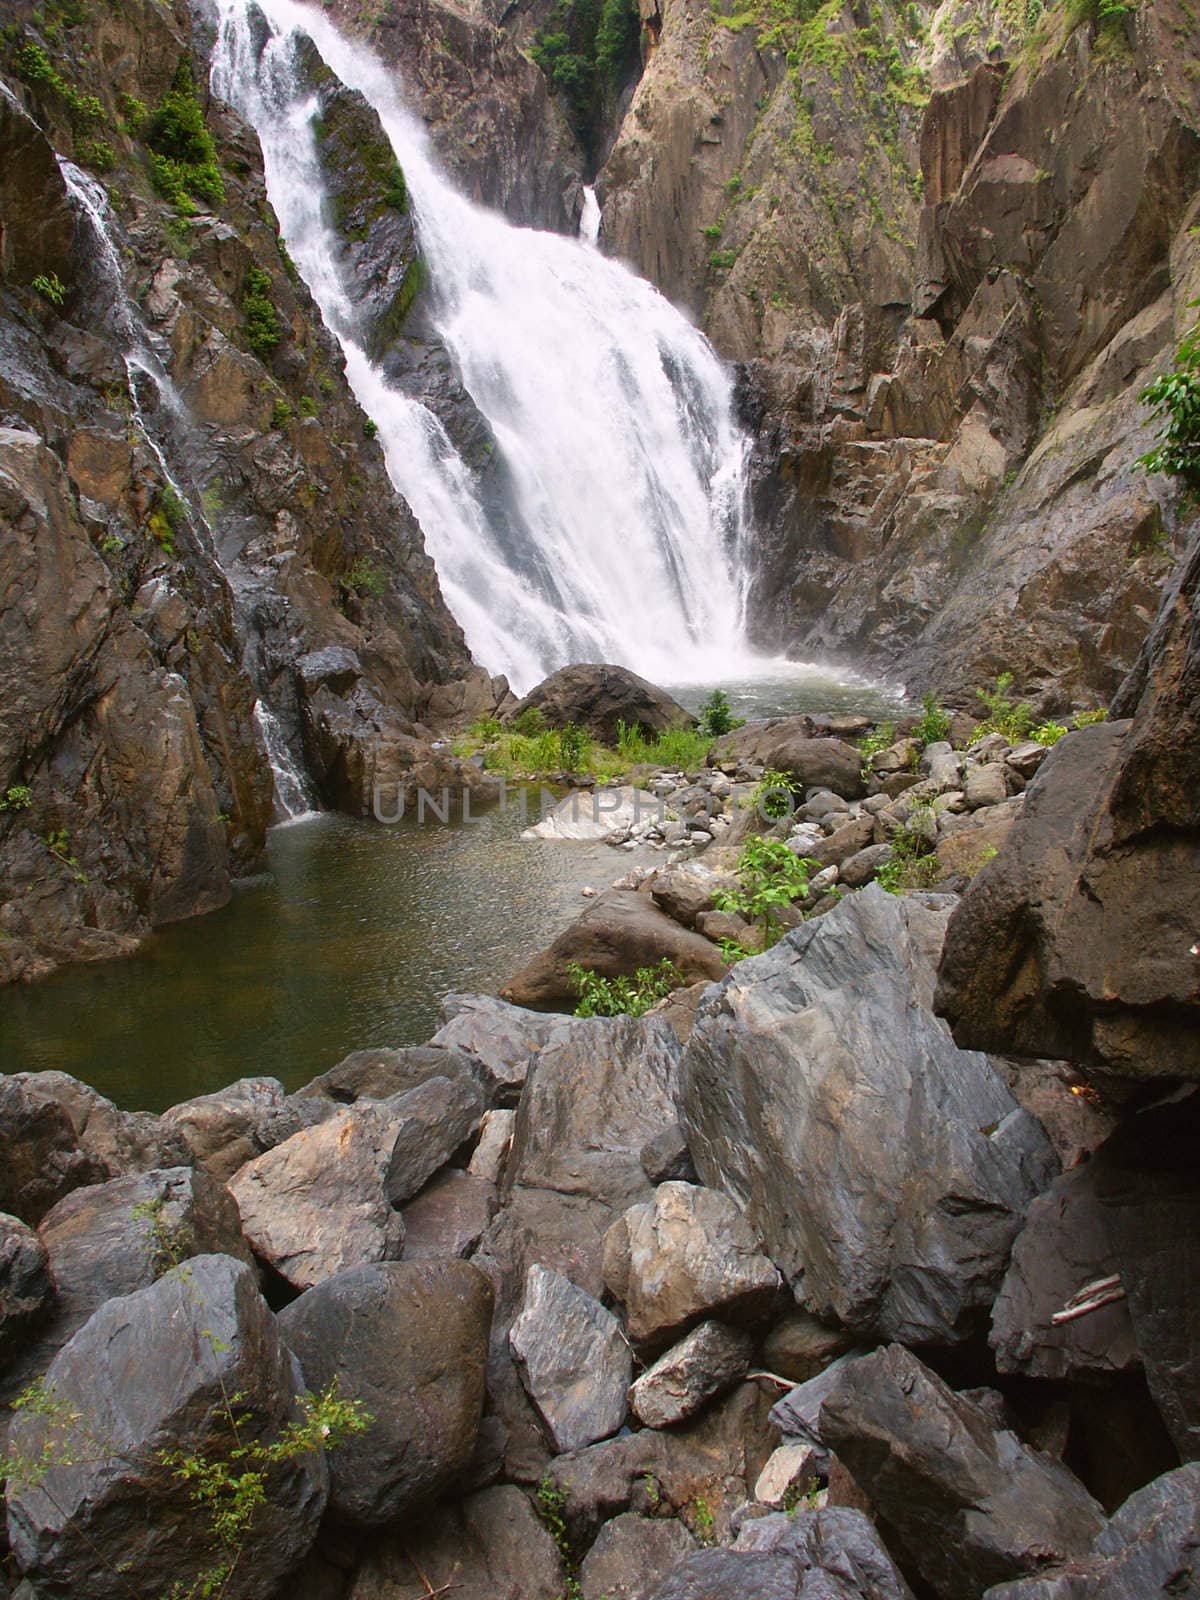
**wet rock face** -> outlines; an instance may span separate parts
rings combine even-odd
[[[18,1353],[49,1315],[54,1296],[54,1285],[50,1273],[46,1249],[36,1233],[17,1218],[0,1213],[0,1374],[7,1370]]]

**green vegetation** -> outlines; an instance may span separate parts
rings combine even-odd
[[[558,1549],[565,1573],[563,1600],[580,1600],[579,1562],[570,1538],[563,1515],[567,1500],[566,1490],[557,1487],[547,1472],[539,1483],[536,1496],[538,1514]]]
[[[86,130],[100,123],[105,115],[103,105],[97,97],[83,94],[58,72],[43,46],[32,40],[25,43],[16,54],[15,69],[17,76],[35,90],[51,92],[65,103],[72,127],[78,131]]]
[[[1139,464],[1151,473],[1161,473],[1176,479],[1187,501],[1200,500],[1200,323],[1191,329],[1178,348],[1174,369],[1159,376],[1141,391],[1139,400],[1153,409],[1155,419],[1160,425],[1157,446],[1139,458]]]
[[[278,430],[286,427],[292,416],[292,409],[286,397],[280,396],[273,401],[271,420],[271,429]]]
[[[937,860],[932,853],[932,844],[920,824],[921,818],[932,811],[929,805],[914,806],[908,822],[894,834],[889,842],[891,854],[877,872],[877,881],[888,892],[895,895],[932,886],[937,874]]]
[[[203,109],[196,97],[190,59],[184,55],[176,71],[171,88],[144,121],[141,133],[150,151],[150,175],[153,188],[183,215],[194,214],[198,200],[216,208],[225,200],[224,184],[216,163],[216,147],[205,123]]]
[[[916,739],[923,745],[944,741],[948,735],[951,721],[950,714],[938,706],[935,695],[927,692],[922,698],[922,715],[912,729],[912,737]]]
[[[357,592],[371,598],[380,598],[387,591],[387,573],[367,556],[358,556],[340,577],[339,581],[344,590]]]
[[[312,418],[318,416],[318,408],[315,401],[309,396],[306,395],[301,397],[298,407],[300,416],[304,418]]]
[[[698,1496],[689,1504],[690,1517],[686,1518],[693,1534],[699,1544],[703,1546],[712,1546],[715,1542],[715,1521],[713,1513],[704,1497]]]
[[[154,540],[168,557],[174,557],[176,536],[186,521],[187,511],[186,505],[176,491],[168,485],[157,497],[153,509],[147,519],[147,528]]]
[[[57,308],[62,306],[66,297],[67,289],[56,273],[52,272],[48,274],[37,274],[32,281],[32,287],[39,295]]]
[[[263,361],[267,360],[282,340],[282,332],[273,300],[273,285],[269,276],[262,268],[250,267],[243,283],[241,305],[245,321],[245,337],[248,348]]]
[[[872,774],[874,757],[888,749],[896,742],[896,724],[890,720],[878,724],[863,738],[859,746],[861,762],[861,775],[864,782],[868,781]]]
[[[568,722],[558,733],[560,759],[564,770],[571,772],[578,771],[587,759],[589,753],[591,741],[585,730],[572,722]]]
[[[636,54],[640,30],[639,14],[634,0],[558,0],[547,26],[536,34],[528,53],[566,100],[574,128],[586,150],[592,154],[598,141],[607,104],[618,89]]]
[[[1030,736],[1036,742],[1045,746],[1053,746],[1069,731],[1065,726],[1053,720],[1048,720],[1034,729]]]
[[[669,959],[663,958],[655,966],[638,968],[632,977],[621,975],[608,979],[574,962],[567,964],[568,975],[579,996],[574,1014],[581,1017],[611,1017],[621,1015],[640,1016],[684,982],[683,976]]]
[[[75,881],[83,886],[88,882],[87,874],[83,871],[77,858],[71,850],[68,833],[65,827],[50,831],[45,837],[44,844],[51,855],[69,869]]]
[[[1106,708],[1098,708],[1091,710],[1082,710],[1074,713],[1073,718],[1076,728],[1082,728],[1104,722],[1109,714]]]
[[[794,782],[789,774],[775,769],[767,768],[751,793],[743,803],[746,807],[756,809],[763,818],[776,822],[793,812],[796,793]]]
[[[818,863],[798,857],[783,840],[767,837],[751,839],[740,853],[735,871],[739,880],[739,889],[719,891],[713,898],[718,909],[745,917],[760,929],[763,949],[776,942],[783,930],[777,915],[779,908],[808,895],[810,870],[816,870]]]
[[[364,438],[369,439],[373,439],[377,437],[378,433],[378,426],[371,418],[367,417],[363,419],[362,430]]]
[[[31,803],[31,789],[26,785],[12,785],[7,788],[3,797],[0,801],[0,811],[15,812],[28,809]]]
[[[1000,734],[1011,743],[1017,743],[1029,737],[1033,724],[1033,709],[1027,702],[1015,702],[1007,695],[1013,680],[1011,671],[999,674],[992,690],[977,689],[976,693],[983,705],[984,716],[973,735],[974,740],[978,740],[993,732]]]
[[[564,770],[609,782],[620,778],[635,765],[655,766],[663,770],[687,770],[703,764],[711,741],[690,729],[667,730],[650,740],[635,726],[618,724],[618,749],[608,749],[579,728],[547,729],[540,709],[530,707],[510,724],[502,725],[493,717],[480,718],[454,744],[454,754],[464,758],[482,754],[486,769],[510,779],[532,779],[555,776]]]
[[[703,731],[685,728],[665,730],[651,739],[647,738],[638,726],[618,722],[617,756],[628,766],[643,764],[658,765],[666,769],[687,771],[703,765],[706,760],[712,737]]]
[[[76,141],[74,152],[80,164],[96,172],[109,172],[116,166],[116,156],[112,146],[105,141],[94,137],[86,137]]]
[[[699,713],[699,732],[709,738],[716,738],[744,725],[745,719],[733,717],[727,693],[719,688],[713,690],[702,704]]]

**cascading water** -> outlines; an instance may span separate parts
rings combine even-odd
[[[218,0],[219,32],[212,70],[213,87],[255,127],[262,145],[268,188],[288,249],[344,351],[350,383],[379,430],[392,480],[419,520],[446,596],[478,660],[522,689],[570,660],[613,660],[667,683],[706,682],[753,671],[754,660],[742,641],[737,566],[743,519],[745,440],[733,418],[729,377],[703,337],[655,289],[593,248],[599,208],[589,208],[580,241],[515,227],[459,196],[433,167],[422,131],[400,104],[390,74],[366,50],[345,40],[320,13],[290,0]],[[312,126],[318,101],[296,64],[296,46],[307,35],[336,77],[374,106],[404,173],[432,286],[434,323],[457,363],[465,387],[492,429],[514,490],[515,512],[504,532],[490,525],[471,475],[435,416],[388,384],[357,343],[355,310],[339,273]]]
[[[173,427],[182,428],[186,423],[186,408],[160,358],[143,321],[126,290],[112,230],[107,194],[102,184],[59,155],[58,166],[71,199],[91,231],[96,248],[97,263],[110,297],[107,312],[123,354],[130,411],[164,478],[216,548],[213,532],[203,511],[171,469],[168,456],[148,418],[141,394],[141,379],[148,379],[153,386],[156,406],[164,408]],[[260,699],[255,706],[255,723],[274,778],[277,819],[290,820],[312,813],[312,801],[304,779],[291,756],[278,719]]]

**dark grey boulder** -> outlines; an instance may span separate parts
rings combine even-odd
[[[531,1062],[541,1048],[573,1025],[572,1017],[532,1012],[489,995],[449,995],[442,1001],[443,1024],[432,1040],[433,1046],[463,1053],[480,1068],[493,1098],[501,1105],[514,1105],[525,1082]]]
[[[1087,1286],[1118,1276],[1102,1207],[1096,1193],[1094,1167],[1090,1164],[1065,1174],[1031,1204],[1024,1228],[1014,1244],[1011,1262],[992,1310],[991,1342],[999,1372],[1049,1379],[1090,1376],[1100,1377],[1140,1367],[1141,1361],[1124,1291],[1119,1282],[1115,1287],[1122,1297],[1064,1322],[1054,1321]]]
[[[994,1297],[1029,1202],[1055,1177],[1059,1165],[1043,1128],[1016,1101],[986,1056],[960,1051],[929,1007],[940,946],[952,902],[946,896],[894,897],[872,886],[786,936],[771,952],[743,963],[703,1001],[681,1067],[681,1107],[692,1157],[703,1182],[732,1196],[806,1310],[860,1334],[918,1343],[959,1341],[976,1333]]]
[[[716,1321],[706,1321],[694,1329],[687,1337],[662,1355],[632,1386],[629,1393],[630,1408],[646,1427],[661,1428],[681,1423],[699,1411],[707,1402],[736,1383],[747,1371],[754,1341],[743,1331],[729,1328]]]
[[[50,1273],[46,1248],[36,1232],[17,1218],[0,1213],[0,1373],[10,1365],[18,1353],[35,1335],[50,1313],[54,1298],[54,1284]]]
[[[74,1124],[63,1105],[30,1094],[20,1076],[0,1077],[0,1208],[35,1227],[50,1206],[72,1189],[101,1181],[109,1175],[105,1165],[80,1147]]]
[[[429,1600],[430,1595],[447,1595],[453,1600],[560,1600],[565,1591],[565,1573],[557,1548],[526,1495],[510,1484],[478,1492],[457,1502],[432,1508],[414,1523],[375,1541],[358,1567],[345,1594],[345,1600]]]
[[[240,1080],[219,1091],[178,1104],[163,1114],[164,1120],[177,1130],[186,1143],[193,1160],[223,1181],[269,1146],[262,1140],[262,1130],[280,1110],[286,1098],[283,1086],[276,1078],[254,1077]]]
[[[714,752],[715,759],[726,765],[734,763],[758,765],[787,774],[801,790],[823,789],[850,801],[863,796],[867,791],[861,775],[862,760],[857,748],[838,738],[824,736],[808,717],[799,715],[748,723],[720,740]]]
[[[647,1600],[663,1575],[696,1549],[696,1541],[687,1528],[676,1518],[651,1518],[631,1513],[622,1513],[604,1525],[582,1564],[579,1576],[580,1600]]]
[[[770,1412],[770,1420],[787,1440],[815,1447],[820,1453],[818,1463],[823,1472],[828,1466],[828,1451],[821,1429],[821,1408],[830,1395],[840,1386],[845,1370],[849,1364],[861,1358],[861,1352],[851,1351],[792,1389],[773,1405]]]
[[[840,1366],[840,1381],[821,1405],[820,1433],[903,1543],[908,1558],[942,1600],[975,1600],[990,1585],[1034,1573],[1051,1563],[1085,1557],[1104,1522],[1103,1510],[1064,1466],[1022,1445],[1010,1432],[995,1430],[985,1410],[952,1391],[906,1349],[896,1344]]]
[[[657,1187],[653,1200],[630,1208],[611,1228],[605,1239],[604,1274],[606,1285],[623,1306],[630,1337],[636,1342],[661,1346],[701,1319],[714,1316],[740,1324],[764,1319],[774,1305],[780,1281],[778,1272],[762,1251],[753,1230],[726,1195],[695,1185],[669,1181]]]
[[[466,1257],[472,1252],[486,1231],[496,1211],[498,1203],[495,1183],[455,1168],[449,1168],[433,1179],[403,1210],[406,1233],[403,1256],[406,1261],[434,1257]]]
[[[677,1122],[648,1141],[640,1151],[640,1161],[647,1180],[655,1185],[668,1181],[695,1182],[695,1172],[687,1146],[685,1132]]]
[[[843,1329],[830,1327],[804,1312],[794,1311],[772,1328],[763,1345],[762,1364],[770,1371],[798,1385],[817,1375],[852,1346],[853,1338]]]
[[[347,1440],[330,1459],[330,1511],[336,1518],[360,1528],[381,1528],[446,1488],[471,1460],[482,1411],[493,1290],[485,1275],[467,1262],[444,1260],[370,1264],[339,1273],[306,1292],[279,1315],[279,1327],[314,1390],[336,1382],[338,1394],[361,1400],[372,1420],[365,1431]]]
[[[457,1050],[426,1045],[400,1048],[370,1048],[353,1052],[326,1072],[311,1080],[297,1092],[301,1096],[328,1099],[338,1104],[349,1104],[359,1099],[388,1099],[416,1088],[433,1077],[460,1078],[477,1085],[479,1075],[477,1065]]]
[[[1200,1593],[1200,1465],[1193,1463],[1158,1478],[1129,1497],[1096,1538],[1091,1557],[1058,1573],[999,1585],[988,1590],[984,1600],[1194,1600]]]
[[[599,740],[615,748],[621,722],[651,738],[666,730],[694,726],[697,719],[664,691],[626,668],[608,664],[577,663],[556,670],[502,715],[508,724],[532,710],[541,714],[547,727],[558,729],[572,723],[586,730]]]
[[[866,1515],[847,1507],[831,1507],[815,1511],[803,1509],[789,1515],[772,1515],[745,1523],[734,1545],[738,1551],[759,1551],[790,1555],[806,1578],[798,1593],[805,1600],[824,1600],[825,1595],[837,1600],[911,1600],[911,1591]]]
[[[618,1320],[597,1301],[560,1274],[535,1264],[528,1272],[523,1309],[510,1329],[510,1344],[528,1394],[545,1423],[558,1453],[578,1449],[615,1433],[625,1419],[633,1361]]]
[[[395,1136],[386,1177],[386,1194],[393,1205],[400,1206],[418,1192],[479,1127],[484,1109],[483,1097],[472,1084],[444,1077],[436,1077],[384,1103],[396,1118]]]
[[[56,1402],[79,1421],[62,1423],[35,1412],[23,1412],[11,1426],[9,1445],[14,1454],[36,1459],[46,1446],[75,1463],[50,1468],[42,1484],[9,1485],[8,1534],[17,1566],[44,1600],[127,1600],[132,1593],[165,1594],[195,1582],[222,1558],[219,1543],[161,1453],[173,1450],[213,1457],[230,1446],[230,1396],[236,1400],[239,1437],[268,1444],[300,1416],[301,1373],[257,1287],[250,1267],[227,1256],[209,1254],[174,1269],[148,1288],[108,1301],[58,1354],[45,1381]],[[279,1462],[269,1472],[264,1503],[255,1514],[241,1558],[224,1592],[232,1600],[267,1600],[312,1544],[326,1500],[329,1476],[322,1455],[309,1453]]]

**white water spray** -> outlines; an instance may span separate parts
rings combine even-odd
[[[515,227],[459,196],[434,168],[423,131],[399,103],[390,73],[366,50],[343,39],[321,13],[290,0],[218,0],[220,19],[212,86],[254,125],[262,146],[269,193],[291,254],[345,353],[349,380],[378,428],[393,482],[419,519],[445,594],[477,658],[521,689],[571,659],[620,661],[664,683],[707,682],[751,673],[760,665],[743,644],[737,579],[747,442],[733,419],[729,377],[706,341],[655,289],[594,249],[599,207],[587,208],[581,240]],[[492,428],[515,491],[514,537],[491,526],[467,469],[438,421],[422,406],[390,387],[356,342],[354,307],[340,276],[312,128],[317,100],[296,69],[296,45],[306,34],[340,81],[361,92],[377,112],[404,173],[432,285],[434,322],[456,360],[464,385]]]

